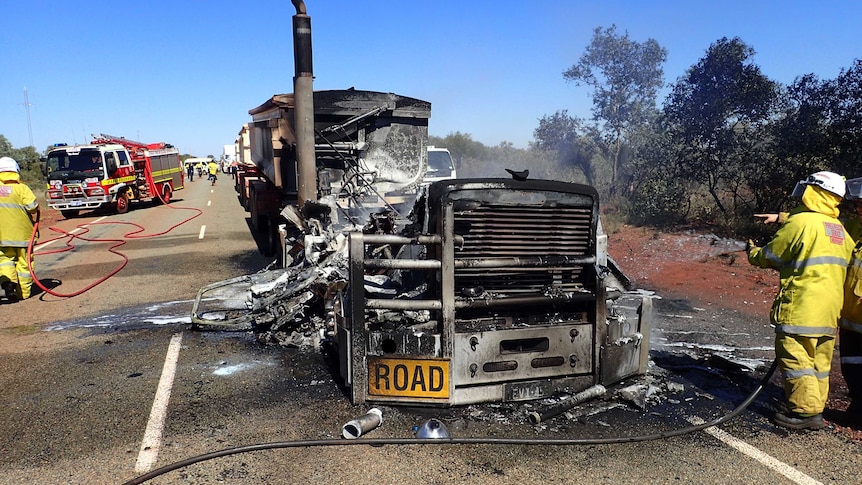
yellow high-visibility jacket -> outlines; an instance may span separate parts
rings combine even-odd
[[[835,335],[843,302],[843,290],[848,266],[855,243],[837,218],[839,197],[809,186],[803,196],[803,205],[793,210],[785,223],[766,246],[750,248],[748,256],[750,264],[762,267],[779,269],[780,285],[769,316],[778,333],[812,336]]]
[[[21,183],[18,174],[14,172],[0,172],[0,247],[27,247],[31,237],[34,224],[29,213],[35,213],[38,207],[38,203],[32,190],[25,184]]]
[[[847,330],[857,333],[862,333],[862,299],[862,266],[862,243],[858,243],[854,252],[848,270],[844,287],[844,304],[842,308],[839,326]]]

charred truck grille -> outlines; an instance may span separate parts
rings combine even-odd
[[[591,249],[590,232],[592,214],[591,207],[537,207],[527,208],[490,204],[454,214],[454,233],[463,237],[463,246],[455,247],[455,261],[470,261],[481,258],[516,258],[520,260],[535,260],[537,267],[500,268],[493,271],[467,266],[455,269],[455,292],[464,296],[475,295],[480,291],[506,296],[546,294],[552,292],[580,292],[593,286],[586,284],[582,266],[569,263],[572,259],[585,257]]]
[[[436,223],[451,242],[452,287],[440,290],[454,295],[456,331],[483,331],[534,325],[551,325],[562,320],[583,321],[594,317],[596,290],[595,258],[598,204],[595,190],[587,186],[546,181],[479,180],[432,185],[429,198],[430,207],[440,208]],[[450,260],[445,243],[440,258],[446,265]]]

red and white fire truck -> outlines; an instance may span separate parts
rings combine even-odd
[[[107,205],[113,205],[118,213],[126,213],[132,200],[151,200],[169,202],[173,192],[184,187],[184,175],[178,149],[164,142],[147,144],[120,137],[102,134],[93,135],[93,141],[85,145],[74,145],[58,144],[50,149],[43,163],[43,172],[47,178],[47,202],[49,207],[59,210],[66,217],[74,217],[82,210],[94,209]]]

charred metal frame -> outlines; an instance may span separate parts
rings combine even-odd
[[[486,179],[439,181],[429,188],[425,234],[414,237],[349,233],[349,297],[336,331],[344,378],[354,402],[421,403],[427,405],[457,405],[488,401],[508,401],[540,398],[562,390],[579,391],[596,384],[608,384],[645,370],[647,350],[641,331],[648,329],[648,318],[626,330],[608,317],[604,277],[607,273],[606,236],[599,237],[598,196],[593,187],[558,182]],[[448,399],[369,395],[369,359],[388,358],[448,360],[451,370]],[[424,272],[430,290],[420,299],[369,298],[365,290],[365,277],[372,272],[395,271]],[[429,311],[435,316],[428,325],[383,329],[367,324],[367,310]],[[386,260],[369,257],[368,248],[381,245],[422,247],[409,253],[428,256]],[[533,242],[525,232],[532,225]],[[494,287],[486,292],[479,283]]]

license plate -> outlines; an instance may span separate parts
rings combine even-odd
[[[81,201],[73,201],[69,203],[71,204],[70,205],[74,207],[83,205]]]
[[[368,369],[369,395],[396,397],[415,397],[439,399],[449,399],[450,370],[450,361],[443,359],[405,359],[369,358]]]
[[[541,398],[547,397],[551,394],[542,381],[530,381],[532,382],[513,383],[509,383],[504,386],[504,400],[508,402],[515,401],[533,400]]]

